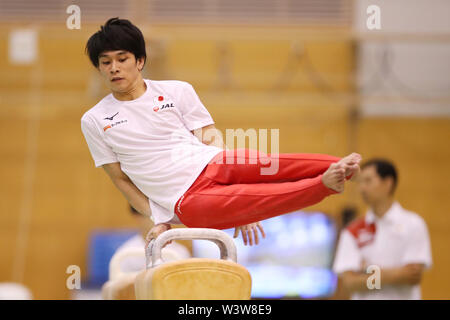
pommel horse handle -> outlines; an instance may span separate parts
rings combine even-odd
[[[171,240],[209,240],[215,243],[219,247],[221,259],[230,261],[237,262],[237,255],[235,243],[231,237],[223,231],[217,229],[203,228],[176,228],[164,232],[155,239],[151,240],[146,249],[146,267],[147,269],[158,266],[164,262],[162,258],[161,251],[164,244]]]

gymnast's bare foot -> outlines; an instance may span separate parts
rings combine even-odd
[[[339,163],[345,165],[346,169],[345,174],[346,179],[349,179],[353,181],[356,179],[359,174],[360,170],[359,164],[362,158],[360,154],[356,153],[351,153],[351,154],[341,159],[336,163]]]
[[[335,191],[340,193],[344,191],[345,181],[345,179],[346,165],[341,163],[332,163],[322,176],[322,181],[325,186]]]

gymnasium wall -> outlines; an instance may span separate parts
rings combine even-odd
[[[392,1],[372,0],[360,0],[355,2],[353,18],[353,31],[358,41],[357,71],[356,75],[359,94],[359,108],[361,119],[359,123],[358,148],[366,156],[383,156],[391,158],[398,166],[400,173],[399,188],[397,194],[398,199],[404,207],[420,214],[427,222],[431,239],[433,259],[434,264],[431,271],[427,272],[422,287],[424,298],[449,299],[450,278],[447,272],[449,265],[450,242],[446,235],[450,229],[448,194],[450,189],[448,164],[449,156],[448,142],[450,138],[450,95],[449,61],[450,49],[450,21],[447,14],[450,9],[450,2],[443,0],[426,1],[416,0],[400,0]],[[366,26],[366,10],[369,5],[378,5],[381,13],[381,28],[377,30],[368,30]]]

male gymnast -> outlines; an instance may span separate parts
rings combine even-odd
[[[127,19],[111,18],[87,42],[86,51],[92,63],[105,81],[111,92],[93,107],[84,113],[81,119],[81,128],[96,166],[101,166],[132,207],[142,214],[149,216],[155,222],[146,239],[147,243],[163,232],[171,228],[171,224],[183,224],[188,227],[214,228],[219,229],[235,228],[234,238],[241,232],[245,244],[259,244],[258,230],[264,238],[265,234],[260,221],[316,204],[329,195],[343,192],[346,180],[353,179],[358,175],[361,155],[353,153],[343,158],[323,154],[291,153],[267,154],[253,149],[241,148],[231,150],[226,148],[211,116],[190,84],[184,81],[175,80],[157,81],[143,78],[141,72],[146,61],[145,41],[141,31]],[[278,167],[276,171],[269,174],[261,174],[271,167],[275,160]]]

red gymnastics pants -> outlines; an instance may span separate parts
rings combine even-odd
[[[175,205],[175,212],[182,223],[188,227],[227,229],[263,220],[310,206],[319,202],[327,196],[337,192],[325,186],[321,179],[323,174],[332,163],[338,162],[341,158],[322,154],[294,153],[286,153],[270,154],[251,149],[242,149],[224,150],[213,158],[190,187],[179,199]],[[270,169],[275,173],[267,175],[261,174],[262,170],[268,170],[269,166],[278,170]]]

